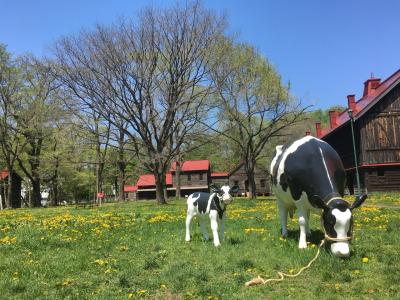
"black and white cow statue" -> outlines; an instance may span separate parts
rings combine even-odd
[[[271,163],[270,170],[272,182],[272,189],[277,198],[281,224],[281,232],[283,236],[287,236],[287,216],[289,212],[292,218],[294,210],[298,209],[299,225],[300,229],[299,248],[307,248],[306,236],[310,234],[309,224],[310,210],[315,210],[321,213],[322,224],[326,241],[330,242],[330,248],[333,254],[340,257],[346,257],[350,255],[349,242],[352,237],[352,210],[360,206],[367,199],[366,195],[357,197],[355,202],[351,205],[343,199],[346,176],[340,157],[332,147],[327,143],[311,136],[306,136],[287,146],[277,146],[275,155]]]
[[[197,215],[199,218],[200,227],[205,240],[208,240],[208,234],[205,225],[205,218],[209,216],[211,223],[211,227],[213,235],[213,242],[216,247],[220,246],[220,240],[223,240],[224,236],[224,224],[225,212],[228,204],[230,204],[233,200],[231,193],[237,193],[239,188],[235,186],[231,188],[225,185],[220,188],[214,187],[213,186],[212,193],[201,192],[197,192],[190,195],[187,200],[187,204],[186,233],[185,240],[190,241],[190,226],[192,218]],[[218,223],[220,226],[220,237],[218,234]]]

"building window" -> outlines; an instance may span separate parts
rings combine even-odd
[[[378,169],[377,174],[377,176],[381,177],[385,176],[385,170],[383,169]]]
[[[190,181],[191,181],[191,174],[188,174],[188,176],[187,180]]]
[[[200,173],[199,176],[199,180],[203,180],[203,173]]]
[[[266,180],[265,179],[261,179],[260,182],[260,187],[266,187]]]

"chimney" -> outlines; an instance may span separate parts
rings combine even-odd
[[[381,79],[379,78],[370,78],[364,82],[364,88],[363,97],[365,97],[371,95],[379,85]]]
[[[321,137],[322,135],[321,121],[318,121],[315,123],[316,131],[317,138]]]
[[[336,127],[337,125],[337,119],[338,113],[339,112],[331,110],[333,111],[329,111],[330,124],[330,128],[332,129]]]
[[[311,131],[309,130],[308,129],[305,133],[306,136],[310,136],[311,135]]]
[[[347,96],[348,102],[348,108],[353,110],[353,112],[356,112],[357,110],[355,98],[355,97],[354,93],[353,95],[349,95]]]

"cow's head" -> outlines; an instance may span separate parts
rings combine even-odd
[[[231,195],[232,192],[234,194],[238,192],[239,188],[238,186],[229,187],[229,185],[224,185],[220,188],[219,188],[216,186],[212,186],[212,192],[216,193],[219,199],[225,204],[229,204],[233,201],[233,197]]]
[[[352,210],[362,205],[363,202],[367,199],[367,195],[357,196],[354,203],[351,205],[340,197],[335,197],[331,199],[326,203],[319,199],[319,204],[323,210],[322,217],[322,225],[325,232],[325,239],[331,243],[330,247],[333,254],[340,257],[348,257],[350,254],[349,242],[352,238],[352,227],[353,225]]]

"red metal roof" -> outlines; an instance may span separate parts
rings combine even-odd
[[[182,165],[181,170],[185,172],[190,171],[206,171],[208,170],[210,165],[209,160],[191,160],[187,161],[184,161]],[[176,169],[176,162],[172,162],[171,168],[171,172],[174,172]]]
[[[2,170],[4,171],[0,171],[0,180],[1,180],[8,177],[9,176],[9,172],[6,170]]]
[[[125,185],[124,187],[124,191],[125,193],[128,192],[137,192],[138,188],[138,186],[137,185],[133,186],[129,185]]]
[[[143,187],[155,186],[155,178],[153,174],[143,174],[145,175],[141,175],[137,182],[137,184],[138,188]],[[168,185],[172,185],[172,175],[171,173],[167,173],[166,176],[166,184]]]
[[[229,173],[227,172],[213,172],[212,174],[211,172],[211,176],[212,178],[221,177],[228,177],[229,175]]]
[[[400,69],[399,69],[384,81],[379,84],[376,89],[373,90],[370,94],[359,99],[356,103],[356,108],[353,114],[354,119],[356,120],[360,117],[367,111],[376,103],[399,82],[400,78]],[[336,122],[336,126],[333,128],[322,129],[322,135],[318,136],[320,139],[326,136],[349,121],[350,119],[346,109],[337,116]]]

